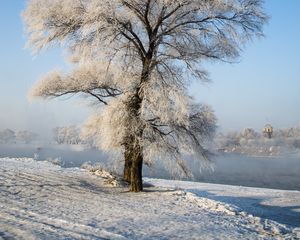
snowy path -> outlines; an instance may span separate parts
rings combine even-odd
[[[2,158],[0,162],[0,238],[7,239],[289,239],[300,238],[299,220],[300,214],[297,210],[300,200],[300,192],[243,188],[218,185],[146,179],[157,187],[147,188],[146,192],[134,194],[128,192],[123,188],[112,188],[105,185],[102,178],[92,175],[84,170],[74,169],[64,169],[46,162],[37,162],[31,159],[14,159]],[[265,207],[249,203],[251,198],[260,200],[261,205],[270,205],[270,210]],[[285,216],[276,218],[277,214],[283,214],[282,209],[288,209],[289,213]],[[263,220],[262,216],[268,217],[272,220]],[[175,186],[184,190],[174,190]]]

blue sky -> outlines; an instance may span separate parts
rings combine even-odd
[[[191,90],[196,99],[212,106],[218,118],[218,123],[221,130],[225,131],[242,129],[249,126],[259,131],[268,121],[276,128],[290,127],[300,124],[300,13],[300,0],[266,0],[265,7],[267,13],[271,18],[265,29],[265,38],[255,40],[247,45],[238,63],[234,64],[217,63],[206,65],[213,83],[208,85],[194,84]],[[87,105],[77,100],[36,101],[29,103],[27,99],[27,92],[38,78],[54,68],[61,68],[65,66],[63,56],[59,49],[51,50],[34,57],[28,50],[24,49],[26,38],[24,34],[20,14],[25,5],[25,0],[1,0],[0,5],[0,73],[0,129],[9,128],[16,130],[27,129],[42,133],[49,133],[53,127],[74,124],[81,124],[91,112]]]

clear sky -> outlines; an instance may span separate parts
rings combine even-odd
[[[213,82],[208,85],[194,84],[191,89],[193,95],[199,100],[212,106],[217,116],[220,129],[224,131],[241,129],[247,127],[251,127],[260,130],[268,121],[276,128],[290,127],[300,124],[300,0],[266,0],[265,7],[267,14],[271,17],[269,23],[265,28],[265,38],[255,40],[247,45],[238,63],[232,64],[221,63],[207,64],[207,69]],[[91,111],[88,106],[78,100],[36,101],[30,104],[27,99],[27,92],[38,78],[54,68],[61,68],[65,67],[63,55],[59,49],[50,50],[35,57],[24,47],[26,40],[20,15],[25,6],[25,0],[0,0],[0,129],[9,128],[16,130],[28,129],[40,133],[50,132],[53,127],[82,123],[87,117]]]

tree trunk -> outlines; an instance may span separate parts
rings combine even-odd
[[[141,127],[126,140],[128,141],[125,145],[125,162],[124,175],[124,179],[130,179],[130,191],[135,192],[139,192],[143,190],[142,176],[143,158],[143,149],[139,142],[143,135],[143,126],[138,126]],[[132,117],[136,120],[140,120],[140,111],[141,105],[143,100],[140,94],[141,87],[138,87],[135,93],[130,99],[127,104],[128,110],[131,114]],[[141,76],[141,81],[140,86],[149,79],[149,74],[150,62],[147,57],[143,63],[143,68]],[[129,166],[131,167],[131,171],[129,173]]]
[[[143,159],[142,152],[140,146],[138,146],[133,149],[132,153],[133,156],[131,170],[131,180],[130,191],[135,192],[139,192],[143,190],[142,173]]]
[[[125,162],[124,165],[123,180],[129,183],[131,183],[131,174],[132,158],[132,148],[130,143],[126,143],[125,145],[124,158]]]

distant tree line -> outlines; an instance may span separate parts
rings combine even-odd
[[[259,132],[251,128],[246,128],[240,131],[233,131],[226,133],[219,133],[216,135],[214,140],[216,149],[220,152],[232,152],[253,155],[277,155],[286,150],[300,150],[300,125],[298,126],[281,129],[274,129],[271,140],[268,138],[263,131]],[[53,130],[53,141],[57,144],[63,144],[74,145],[83,144],[90,148],[97,148],[97,141],[96,137],[87,136],[83,135],[80,126],[72,125],[68,126],[55,127]],[[0,144],[14,144],[19,143],[28,144],[37,140],[38,134],[27,130],[15,131],[8,128],[6,129],[0,130]]]
[[[18,131],[16,132],[12,130],[7,128],[8,129],[0,130],[0,144],[8,144],[19,143],[23,143],[27,144],[37,139],[38,135],[37,134],[26,130]]]
[[[294,149],[295,150],[300,149],[300,126],[296,126],[288,128],[280,129],[274,129],[272,134],[272,138],[267,137],[264,132],[258,132],[251,128],[246,128],[241,131],[232,131],[225,134],[221,133],[217,134],[215,141],[217,149],[221,152],[235,152],[249,154],[275,155],[279,154],[283,151],[290,149]]]
[[[82,132],[79,126],[73,125],[69,125],[71,126],[65,126],[55,127],[53,130],[53,139],[56,144],[63,144],[74,145],[83,144],[88,146],[91,148],[96,147],[96,138],[94,138],[90,136],[88,137],[82,134]]]

